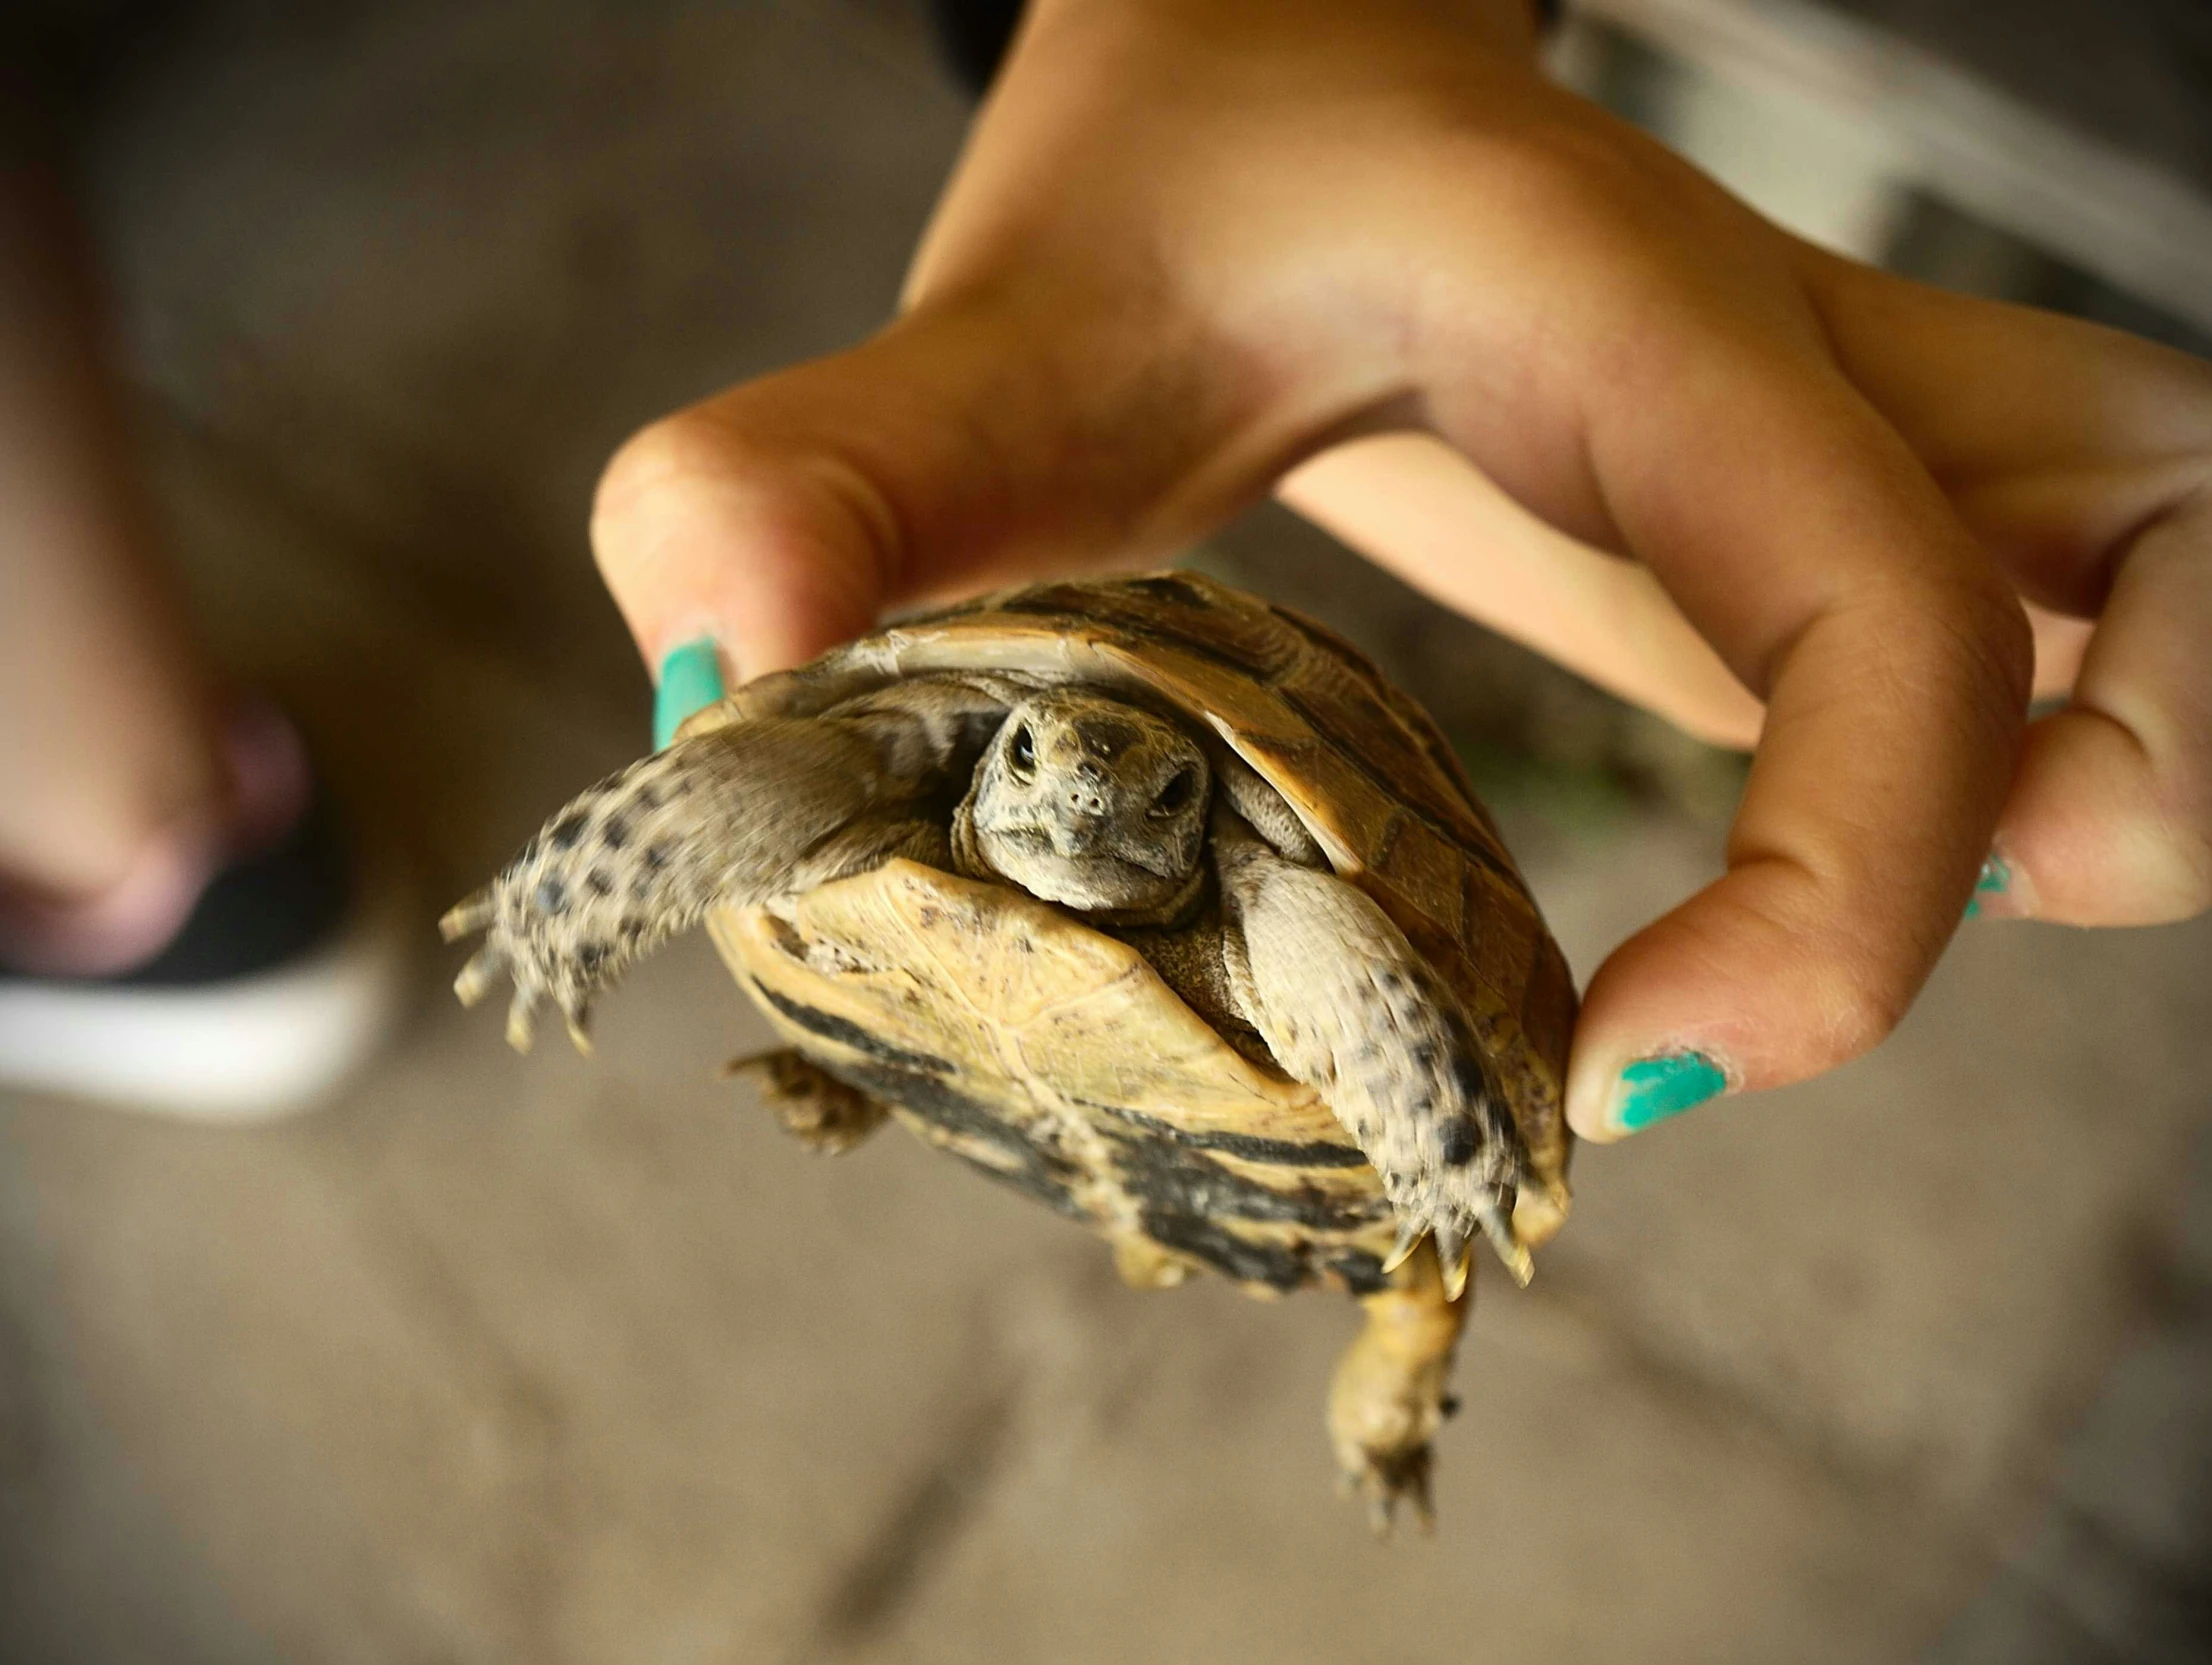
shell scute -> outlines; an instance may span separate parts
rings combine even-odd
[[[796,898],[789,927],[816,952],[778,958],[777,993],[865,1032],[908,1060],[835,1044],[770,1006],[770,1020],[826,1067],[892,1102],[922,1136],[1090,1223],[1120,1244],[1141,1239],[1262,1289],[1310,1281],[1374,1288],[1394,1234],[1377,1178],[1316,1094],[1242,1055],[1173,994],[1136,950],[1018,892],[898,861]],[[807,713],[908,675],[992,675],[1035,686],[1079,681],[1110,688],[1211,731],[1285,797],[1339,873],[1370,893],[1461,995],[1528,1146],[1534,1170],[1515,1217],[1526,1241],[1545,1241],[1564,1216],[1569,1145],[1559,1095],[1575,1002],[1573,983],[1515,865],[1433,720],[1328,629],[1192,572],[1035,586],[912,620],[797,671],[748,684],[719,717]],[[713,922],[733,966],[755,966],[773,934],[753,910]],[[881,972],[822,971],[846,949],[875,955]]]

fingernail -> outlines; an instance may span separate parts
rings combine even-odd
[[[1621,1072],[1612,1122],[1623,1132],[1637,1132],[1712,1099],[1727,1090],[1726,1074],[1710,1059],[1701,1053],[1685,1052],[1638,1060]]]
[[[1967,904],[1965,918],[1972,919],[1982,915],[1984,898],[2004,897],[2011,889],[2013,875],[2009,864],[1993,852],[1982,864],[1974,889],[1974,895]]]
[[[725,691],[718,645],[714,637],[703,635],[671,649],[662,660],[654,704],[653,725],[655,750],[670,744],[680,724],[692,714],[722,698]]]

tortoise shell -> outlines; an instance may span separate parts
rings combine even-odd
[[[783,908],[722,909],[709,923],[724,958],[786,1042],[831,1075],[887,1103],[916,1133],[1106,1234],[1135,1281],[1168,1283],[1201,1266],[1266,1292],[1319,1283],[1365,1293],[1378,1288],[1395,1227],[1379,1178],[1319,1096],[1218,1031],[1173,992],[1135,946],[1025,893],[902,860],[810,891]],[[1031,586],[903,622],[794,671],[759,678],[691,720],[686,733],[765,716],[805,716],[898,679],[983,671],[1028,685],[1093,685],[1175,718],[1239,756],[1289,803],[1337,873],[1368,892],[1462,999],[1527,1146],[1531,1166],[1513,1220],[1528,1245],[1545,1242],[1565,1218],[1569,1144],[1560,1095],[1576,997],[1570,974],[1520,874],[1433,720],[1350,645],[1315,623],[1202,575],[1180,572]]]

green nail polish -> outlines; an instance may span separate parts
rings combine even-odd
[[[1980,897],[1988,895],[2001,895],[2008,890],[2011,880],[2011,871],[2008,864],[1999,856],[1992,854],[1983,863],[1976,881],[1974,898],[1969,900],[1964,917],[1971,919],[1978,917],[1982,911]]]
[[[1627,1066],[1621,1074],[1621,1094],[1615,1117],[1616,1126],[1633,1133],[1698,1105],[1724,1092],[1728,1082],[1720,1068],[1702,1054],[1691,1052],[1640,1060]]]
[[[725,692],[717,644],[712,636],[703,636],[675,647],[663,658],[654,706],[653,725],[655,749],[663,748],[671,742],[679,725],[693,713],[722,698]]]

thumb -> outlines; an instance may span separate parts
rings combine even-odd
[[[743,384],[649,426],[622,447],[603,474],[592,516],[593,547],[604,578],[650,666],[705,636],[718,644],[725,671],[744,678],[794,665],[870,628],[886,608],[968,593],[1033,575],[1156,558],[1261,491],[1277,458],[1224,459],[1241,414],[1206,386],[1227,384],[1146,345],[1069,325],[1065,306],[1050,330],[1005,304],[966,303],[914,313],[857,348]]]

